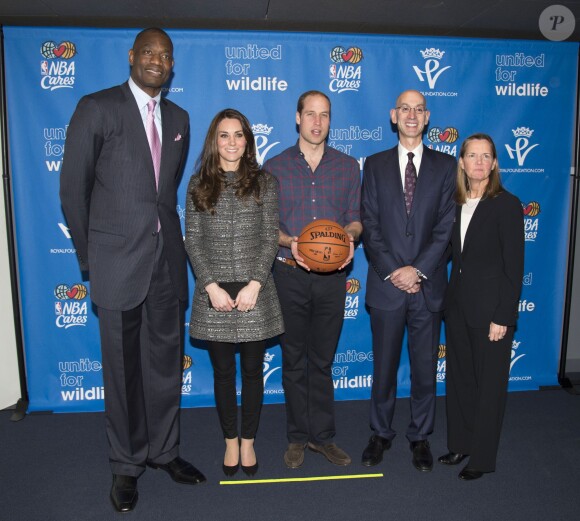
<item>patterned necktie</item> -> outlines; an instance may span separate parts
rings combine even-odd
[[[152,157],[155,176],[156,186],[158,189],[161,152],[161,145],[155,122],[155,111],[156,101],[152,99],[147,103],[148,111],[146,122],[146,131]]]
[[[414,153],[410,152],[407,154],[409,159],[407,165],[405,169],[405,174],[404,195],[407,214],[409,215],[411,210],[416,182],[417,178],[417,174],[415,166],[413,162]]]

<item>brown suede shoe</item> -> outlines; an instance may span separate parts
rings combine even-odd
[[[345,466],[351,463],[351,458],[341,449],[334,443],[323,445],[319,445],[309,442],[308,444],[308,448],[313,451],[323,454],[327,459],[327,460],[336,465]]]
[[[284,455],[284,460],[286,465],[290,468],[296,468],[300,467],[303,463],[304,459],[304,451],[307,444],[299,443],[289,443],[288,447]]]

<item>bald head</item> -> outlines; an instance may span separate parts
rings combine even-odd
[[[430,114],[426,107],[426,99],[419,91],[413,90],[407,90],[400,94],[396,102],[395,108],[391,109],[390,113],[392,123],[397,126],[400,143],[409,150],[416,148],[422,142],[422,135],[429,121]]]
[[[424,96],[420,92],[416,90],[408,90],[401,93],[398,97],[396,101],[395,107],[398,107],[404,103],[408,105],[414,106],[403,100],[412,99],[418,104],[422,105],[426,110],[426,100]]]

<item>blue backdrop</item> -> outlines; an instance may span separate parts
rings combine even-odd
[[[319,89],[332,99],[332,125],[328,144],[355,157],[362,166],[366,156],[395,145],[398,139],[389,121],[389,111],[402,89],[418,89],[426,96],[432,117],[424,144],[455,156],[464,137],[479,131],[491,134],[496,142],[504,184],[521,199],[525,215],[526,251],[524,286],[520,304],[520,320],[513,345],[510,390],[521,390],[556,384],[564,291],[576,90],[578,43],[568,43],[329,34],[169,30],[175,46],[175,68],[166,96],[190,112],[192,133],[189,155],[179,195],[178,213],[184,219],[185,191],[210,120],[219,110],[232,106],[247,115],[254,127],[261,162],[296,142],[295,111],[297,98],[304,90]],[[4,27],[9,141],[22,306],[22,317],[31,410],[78,411],[103,410],[103,394],[97,319],[90,302],[90,282],[83,281],[59,202],[59,176],[68,122],[81,96],[125,81],[129,76],[128,54],[137,30]],[[348,277],[344,325],[333,368],[336,399],[368,399],[372,380],[372,354],[369,318],[364,306],[367,261],[361,244]],[[203,346],[186,342],[182,391],[184,407],[213,405],[213,382],[209,360]],[[280,347],[274,344],[264,359],[265,403],[283,402]],[[399,373],[399,396],[409,396],[409,362],[404,354]],[[444,393],[445,347],[443,339],[439,351],[438,393]]]

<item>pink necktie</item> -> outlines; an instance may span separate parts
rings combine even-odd
[[[161,145],[155,122],[155,114],[154,114],[156,102],[153,98],[147,103],[148,111],[146,122],[146,132],[151,152],[155,176],[156,186],[158,189],[160,167],[161,149]]]

